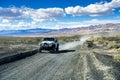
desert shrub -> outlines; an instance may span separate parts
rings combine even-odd
[[[92,46],[93,48],[94,43],[93,45],[93,41],[86,41],[87,47],[91,48]]]
[[[108,45],[106,46],[109,48],[116,48],[117,46],[117,45],[116,41],[109,41]]]
[[[42,38],[37,37],[36,36],[35,41],[38,42],[42,41]]]
[[[100,47],[100,46],[105,48],[105,47],[109,49],[119,49],[120,47],[120,36],[115,36],[111,37],[94,37],[96,38],[92,37],[91,37],[89,41],[93,42],[92,43],[93,44],[96,46]],[[90,43],[90,44],[91,44],[91,43]]]
[[[120,52],[120,48],[113,48],[112,50],[111,48],[109,52]]]
[[[73,36],[62,36],[58,37],[59,42],[66,42],[71,41],[78,40],[80,36],[79,35],[75,35]]]
[[[42,37],[7,37],[9,38],[5,37],[6,38],[2,37],[4,38],[0,38],[0,44],[4,44],[8,45],[9,44],[22,44],[20,43],[25,44],[38,44],[41,40],[42,42]],[[73,41],[78,39],[80,37],[77,35],[73,36],[62,36],[58,37],[59,42],[69,41]]]
[[[0,38],[0,44],[19,44],[23,43],[28,44],[35,44],[39,42],[40,40],[41,42],[41,37],[21,37],[23,38],[19,37],[12,37],[8,38]]]
[[[114,60],[118,62],[120,62],[120,55],[116,55],[115,57],[114,55]]]

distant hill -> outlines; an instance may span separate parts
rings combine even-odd
[[[34,28],[36,29],[32,29],[20,30],[0,30],[0,36],[11,36],[24,35],[32,35],[41,34],[48,33],[56,31],[57,30],[50,29],[46,29],[38,28]]]
[[[48,33],[51,35],[69,35],[67,36],[72,35],[80,35],[89,34],[93,34],[106,33],[112,33],[110,32],[115,33],[120,33],[120,23],[112,24],[114,23],[110,23],[106,24],[94,25],[93,25],[86,27],[70,28],[71,29],[67,28],[69,29],[61,29],[57,31]]]
[[[112,24],[114,23],[111,23],[107,24],[95,25],[87,26],[89,27],[84,27],[70,28],[56,29],[49,29],[37,28],[33,29],[19,30],[0,30],[0,36],[43,36],[46,35],[44,36],[51,35],[55,36],[62,35],[60,36],[64,35],[62,36],[67,35],[73,35],[88,34],[102,33],[107,32],[119,32],[120,30],[120,23]]]

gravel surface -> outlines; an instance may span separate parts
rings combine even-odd
[[[64,44],[60,46],[60,51],[57,53],[52,53],[46,52],[38,53],[34,55],[11,63],[5,64],[0,66],[0,80],[119,80],[120,78],[120,73],[118,70],[117,66],[110,62],[108,66],[108,62],[112,60],[106,57],[106,60],[104,57],[104,60],[100,60],[100,58],[96,57],[96,55],[89,49],[81,47],[81,43],[80,45],[79,42],[75,42],[76,44],[77,45],[73,47],[72,45],[73,45],[72,43]],[[66,45],[69,45],[67,49]],[[107,63],[104,62],[108,61],[107,62]]]

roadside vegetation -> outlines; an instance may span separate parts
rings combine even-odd
[[[120,62],[120,54],[118,55],[116,55],[113,57],[115,61]]]
[[[8,55],[15,54],[23,52],[32,50],[37,48],[39,46],[37,44],[39,43],[37,42],[41,40],[41,38],[36,38],[38,37],[33,38],[27,37],[0,37],[0,57],[3,57]]]
[[[92,45],[90,46],[96,48],[98,47],[101,47],[107,49],[113,49],[117,51],[120,51],[120,36],[116,36],[112,37],[92,37],[87,41],[88,45]]]
[[[114,56],[113,57],[115,61],[120,62],[120,35],[116,35],[118,36],[111,36],[97,37],[91,37],[87,42],[86,40],[87,46],[88,48],[97,49],[104,51],[107,51],[106,54],[109,53],[114,54]]]
[[[42,37],[2,37],[0,38],[0,42],[1,46],[3,44],[18,44],[22,43],[27,44],[38,44],[38,42],[42,41]],[[59,42],[68,41],[72,41],[80,39],[79,38],[79,36],[77,35],[73,36],[62,36],[58,37]]]
[[[80,36],[79,35],[75,35],[73,36],[62,36],[58,37],[59,42],[66,42],[75,41],[79,40]]]
[[[40,41],[41,41],[41,36],[40,38],[38,37],[1,37],[0,40],[0,44],[18,44],[22,43],[26,44],[24,43],[28,44],[27,43],[31,44],[35,44]]]

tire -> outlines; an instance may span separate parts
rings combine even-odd
[[[39,47],[38,52],[42,52],[42,49],[40,48]]]
[[[56,48],[55,46],[52,50],[53,53],[56,52]]]
[[[58,52],[59,50],[59,45],[56,45],[58,46],[54,48],[54,52]]]
[[[57,46],[56,51],[59,51],[59,46]]]
[[[56,48],[53,48],[52,52],[56,52]]]
[[[59,51],[59,43],[57,46],[57,51]]]

